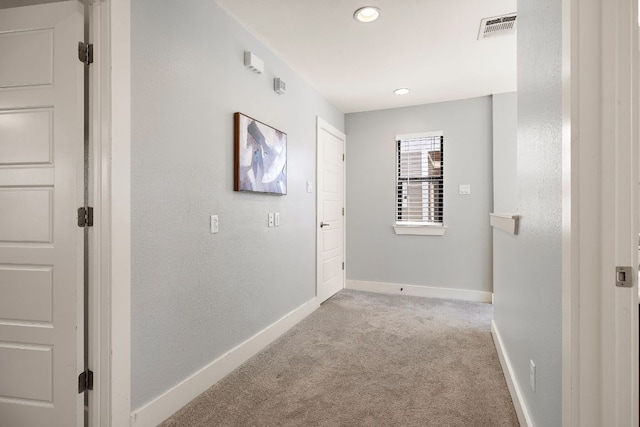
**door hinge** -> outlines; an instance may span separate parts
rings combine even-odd
[[[78,227],[93,227],[93,207],[82,207],[78,209]]]
[[[93,44],[82,42],[78,42],[78,57],[81,62],[88,66],[93,63]]]
[[[342,158],[343,156],[343,161],[345,161],[345,154],[343,154],[343,155]]]
[[[345,268],[345,264],[346,263],[342,262],[342,270],[346,269]]]
[[[342,216],[346,215],[345,214],[345,209],[343,206],[342,211]]]
[[[78,381],[78,393],[84,392],[88,390],[93,390],[93,372],[90,370],[86,370],[79,374]]]

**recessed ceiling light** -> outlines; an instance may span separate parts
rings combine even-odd
[[[394,94],[399,95],[404,95],[409,93],[411,91],[407,88],[399,88],[395,90],[394,89]]]
[[[372,6],[366,6],[368,7],[363,7],[356,10],[354,14],[354,19],[360,22],[369,23],[375,21],[379,18],[380,14],[380,9]]]

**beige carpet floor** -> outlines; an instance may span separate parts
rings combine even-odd
[[[487,304],[370,293],[344,290],[340,292],[283,336],[163,423],[162,427],[189,426],[466,426],[478,427],[518,426],[518,422],[490,333],[492,306]]]

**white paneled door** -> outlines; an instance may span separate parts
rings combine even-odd
[[[317,166],[318,170],[317,177],[317,288],[318,301],[322,303],[344,287],[345,280],[344,259],[344,159],[345,135],[341,132],[322,120],[318,118],[317,133]]]
[[[73,1],[0,10],[0,426],[82,426],[83,397],[78,392],[78,376],[83,368],[83,232],[78,226],[76,210],[83,202],[84,65],[77,58],[78,42],[83,40],[83,6],[78,2]]]

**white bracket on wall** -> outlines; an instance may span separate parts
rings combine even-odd
[[[510,234],[517,235],[519,230],[519,225],[520,215],[506,214],[502,214],[490,213],[490,225],[495,228],[502,230]]]

